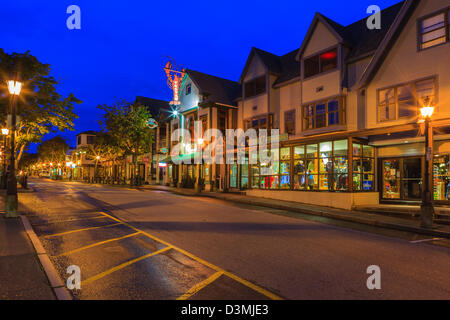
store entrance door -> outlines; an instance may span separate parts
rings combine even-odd
[[[406,158],[381,159],[382,178],[381,185],[382,185],[381,196],[382,199],[397,200],[406,200],[419,201],[422,196],[422,187],[423,157],[410,157]]]

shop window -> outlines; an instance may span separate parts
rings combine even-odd
[[[281,148],[280,151],[280,188],[283,189],[290,189],[290,148]]]
[[[267,153],[267,157],[271,157],[271,161],[263,162],[263,160],[260,160],[260,189],[277,189],[279,186],[279,167],[280,163],[279,158],[279,149],[275,149],[270,151],[262,151]]]
[[[331,126],[342,124],[344,119],[343,114],[343,99],[335,98],[329,100],[323,101],[315,104],[307,105],[303,107],[303,129],[306,130]]]
[[[433,200],[450,200],[450,160],[449,155],[435,155],[433,161]]]
[[[315,75],[321,73],[337,68],[337,48],[328,51],[308,58],[304,60],[303,64],[304,68],[304,79]]]
[[[371,146],[359,144],[354,143],[352,152],[353,154],[353,191],[374,191],[374,148]]]
[[[449,41],[449,35],[450,31],[449,28],[450,9],[446,9],[442,11],[429,17],[423,19],[419,21],[419,33],[418,37],[419,45],[419,49],[424,49],[439,45],[445,43]]]
[[[431,78],[423,80],[416,81],[405,84],[399,85],[384,89],[378,90],[378,121],[382,122],[383,121],[396,120],[402,118],[410,118],[416,116],[418,113],[419,108],[426,104],[435,104],[435,78]]]

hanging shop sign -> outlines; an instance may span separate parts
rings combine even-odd
[[[160,152],[164,154],[167,153],[168,153],[168,149],[165,147],[164,147],[160,149]]]

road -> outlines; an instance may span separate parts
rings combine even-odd
[[[234,204],[208,198],[183,196],[161,191],[138,190],[108,186],[100,186],[71,182],[58,182],[32,178],[30,182],[37,192],[20,194],[21,209],[25,210],[33,227],[62,278],[67,279],[66,268],[72,264],[80,267],[82,280],[81,289],[72,291],[75,299],[356,299],[450,299],[450,249],[427,242],[411,242],[417,235],[384,231],[369,227],[356,227],[336,222],[290,217],[275,210]],[[367,267],[371,265],[378,265],[381,271],[381,290],[368,290],[366,283],[368,276]]]

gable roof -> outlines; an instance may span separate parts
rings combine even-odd
[[[359,80],[359,88],[363,87],[373,78],[376,73],[392,47],[398,38],[403,29],[404,26],[408,21],[414,11],[421,0],[405,0],[399,12],[396,16],[391,26],[387,32],[385,37],[380,42],[375,51],[373,57],[370,62],[361,76]]]
[[[242,81],[250,65],[252,58],[256,55],[260,58],[262,62],[270,73],[277,75],[277,79],[275,81],[273,85],[275,86],[293,79],[300,75],[300,65],[298,61],[296,61],[296,55],[299,49],[296,49],[284,55],[280,56],[274,54],[255,47],[252,48],[243,71],[241,75],[240,81]]]
[[[207,95],[206,99],[213,102],[234,106],[235,104],[235,100],[240,97],[241,93],[241,86],[238,82],[222,78],[190,69],[186,69],[186,72],[197,87],[202,95]]]
[[[171,110],[170,106],[168,101],[150,98],[141,96],[137,96],[135,100],[135,102],[140,104],[146,106],[149,111],[151,115],[154,119],[160,119],[165,117],[164,113],[169,113]]]
[[[380,11],[382,27],[381,29],[368,29],[366,24],[367,18],[362,19],[346,26],[343,26],[337,22],[319,13],[316,13],[299,50],[297,58],[299,59],[303,53],[311,37],[318,22],[322,22],[337,38],[342,43],[348,47],[351,50],[345,59],[350,60],[361,58],[371,54],[376,50],[392,25],[399,13],[406,0],[405,0]]]

